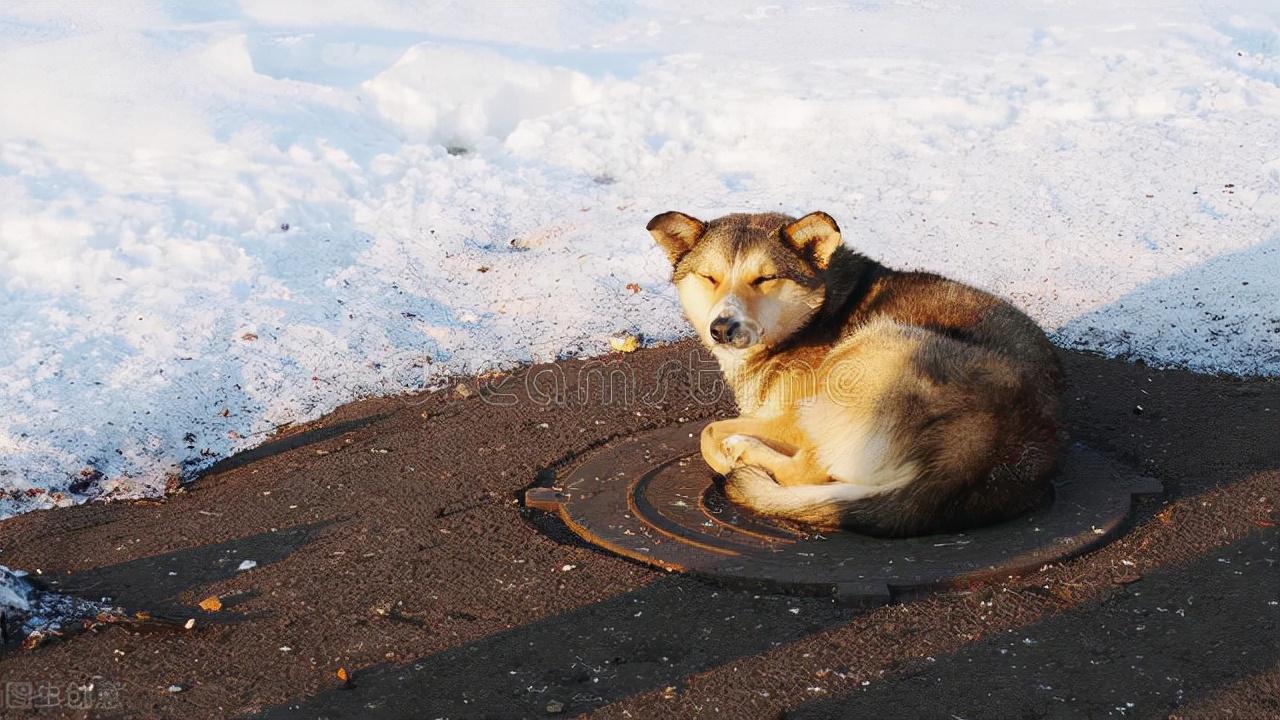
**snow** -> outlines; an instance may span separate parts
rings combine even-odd
[[[643,228],[652,215],[673,208],[707,218],[734,211],[830,212],[850,244],[894,266],[942,272],[1001,293],[1025,308],[1063,345],[1212,373],[1277,376],[1280,363],[1280,9],[1247,0],[1208,3],[984,2],[964,8],[910,1],[790,5],[565,0],[555,3],[241,2],[68,2],[10,3],[0,9],[0,375],[0,516],[91,499],[152,495],[287,424],[311,420],[351,399],[430,388],[452,375],[604,351],[616,331],[640,333],[650,345],[687,336],[662,255]]]
[[[4,624],[6,633],[12,633],[13,637],[30,638],[33,634],[39,639],[52,635],[58,635],[78,624],[97,621],[100,615],[115,616],[128,616],[125,611],[110,604],[108,599],[93,601],[65,595],[48,590],[31,582],[28,573],[0,566],[0,624]]]

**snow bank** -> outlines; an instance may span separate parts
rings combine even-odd
[[[674,208],[708,217],[733,210],[829,211],[854,246],[893,265],[941,271],[1012,297],[1067,345],[1208,372],[1280,375],[1276,247],[1280,231],[1280,17],[1249,2],[1119,8],[993,1],[963,11],[908,3],[786,8],[733,2],[695,11],[686,3],[469,3],[421,9],[398,3],[244,1],[238,4],[42,3],[0,9],[0,321],[0,516],[89,498],[147,495],[265,437],[280,424],[309,420],[352,398],[421,389],[450,374],[606,350],[609,333],[630,329],[657,343],[686,335],[661,256],[642,227],[655,213]]]

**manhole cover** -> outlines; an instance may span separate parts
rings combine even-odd
[[[903,539],[881,539],[846,532],[808,533],[735,510],[713,486],[712,473],[699,454],[699,435],[706,422],[696,422],[648,433],[613,447],[598,451],[554,488],[532,488],[526,494],[525,505],[558,513],[567,526],[587,541],[624,556],[673,571],[704,576],[742,586],[807,593],[832,594],[848,604],[879,604],[907,591],[963,586],[984,579],[1019,575],[1099,546],[1117,534],[1130,510],[1133,495],[1161,493],[1160,483],[1078,443],[1067,448],[1052,503],[1036,513],[1005,523],[965,533],[943,534]]]

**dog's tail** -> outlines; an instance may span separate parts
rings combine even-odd
[[[1008,519],[1043,505],[1053,496],[1048,477],[1021,478],[1023,483],[1016,483],[1007,477],[1009,470],[1001,467],[991,471],[988,485],[994,485],[994,490],[966,491],[963,486],[936,478],[918,481],[904,487],[888,490],[879,487],[832,481],[823,484],[788,486],[779,485],[767,471],[757,466],[740,466],[731,471],[725,482],[725,495],[732,501],[762,515],[798,522],[819,529],[844,529],[872,536],[897,537],[962,530]]]
[[[836,528],[846,524],[846,517],[849,507],[880,492],[878,488],[835,481],[814,485],[780,486],[767,471],[757,466],[740,466],[733,469],[725,479],[725,493],[729,500],[763,515],[781,518],[820,528]]]

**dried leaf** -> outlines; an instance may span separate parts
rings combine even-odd
[[[635,352],[640,346],[640,339],[638,336],[623,332],[624,333],[618,333],[609,337],[609,344],[614,351],[626,353]]]
[[[217,612],[222,608],[222,604],[220,600],[217,596],[211,596],[199,602],[199,607],[208,612]]]
[[[344,682],[348,682],[349,678],[347,671],[343,668],[340,667],[337,671],[337,676],[340,681]]]

